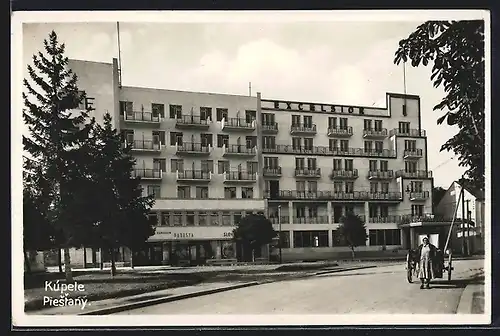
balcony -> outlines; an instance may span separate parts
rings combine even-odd
[[[281,177],[282,173],[282,171],[281,167],[272,168],[268,167],[264,167],[263,172],[263,176],[268,177]]]
[[[409,193],[409,197],[410,201],[425,201],[428,199],[430,194],[429,191],[423,191],[421,192],[411,192]]]
[[[347,138],[352,136],[353,134],[353,130],[351,126],[347,126],[349,127],[329,127],[327,130],[327,135],[330,137]]]
[[[371,200],[375,200],[394,201],[401,201],[402,199],[402,193],[398,192],[370,192],[369,195],[369,199]]]
[[[161,151],[161,144],[152,140],[134,140],[130,142],[126,141],[124,146],[128,146],[130,147],[132,152],[137,153],[160,153]]]
[[[369,223],[399,223],[400,221],[400,217],[402,216],[392,215],[389,215],[387,216],[370,217],[369,219]]]
[[[176,154],[180,156],[208,156],[211,154],[212,148],[210,145],[208,145],[200,143],[184,142],[184,143],[176,145]]]
[[[306,135],[312,135],[317,133],[317,128],[315,124],[295,124],[290,126],[290,134],[293,135],[301,135],[299,134]]]
[[[376,157],[395,158],[397,153],[393,150],[383,149],[378,150],[374,149],[352,148],[331,148],[327,146],[311,146],[307,147],[303,146],[296,146],[284,144],[276,144],[276,145],[265,147],[263,149],[263,153],[268,154],[280,154],[303,155],[332,156],[362,157]]]
[[[159,126],[161,122],[161,119],[159,115],[155,113],[151,112],[135,111],[126,111],[124,117],[124,121],[125,123],[136,124],[147,124]]]
[[[424,226],[427,222],[430,225],[445,225],[449,226],[453,220],[453,217],[436,216],[431,214],[413,215],[407,214],[409,215],[405,215],[399,216],[398,220],[398,224],[403,225],[407,225],[413,223],[420,223]]]
[[[279,217],[278,216],[274,217],[269,217],[269,221],[270,220],[272,224],[280,224],[281,221],[281,224],[289,224],[290,218],[289,216],[283,216]]]
[[[256,154],[256,147],[249,148],[248,149],[246,145],[223,145],[223,156],[226,157],[235,157],[250,158],[255,156]]]
[[[413,179],[421,179],[432,178],[432,171],[420,170],[419,170],[412,172],[408,172],[404,170],[398,170],[396,173],[396,177],[410,178]]]
[[[257,180],[257,173],[251,173],[239,171],[231,171],[229,172],[225,172],[224,175],[224,183],[255,183]]]
[[[201,116],[187,115],[182,115],[181,117],[176,119],[176,128],[181,129],[194,129],[205,130],[209,129],[211,122],[212,121],[208,118],[206,119],[202,119]]]
[[[350,192],[320,191],[308,191],[286,190],[278,191],[276,195],[271,195],[270,191],[264,191],[264,197],[269,199],[292,200],[308,200],[317,201],[340,200],[363,201],[369,199],[369,193],[356,191]]]
[[[321,176],[321,170],[320,168],[317,168],[313,169],[295,169],[295,177],[298,178],[320,178]]]
[[[177,171],[176,174],[176,178],[177,182],[199,182],[208,183],[211,181],[212,177],[212,172],[210,172],[199,170],[185,170],[181,171]]]
[[[409,137],[426,137],[426,132],[425,130],[413,129],[402,129],[396,128],[394,129],[393,129],[389,132],[390,136],[394,136]]]
[[[403,158],[406,159],[419,159],[423,157],[423,153],[422,149],[405,149],[403,153]]]
[[[358,171],[357,169],[353,169],[351,170],[332,170],[330,176],[329,176],[331,180],[353,180],[358,178]]]
[[[384,171],[376,170],[378,171],[369,171],[368,174],[368,179],[371,180],[389,180],[394,178],[394,173],[392,170]]]
[[[262,124],[262,133],[265,134],[277,134],[279,130],[278,128],[278,124],[275,122],[276,123],[272,123]]]
[[[238,131],[251,132],[255,131],[256,127],[256,122],[255,120],[249,121],[239,118],[223,118],[221,122],[221,127],[222,131]]]
[[[367,139],[382,139],[386,137],[387,137],[387,129],[383,128],[379,129],[364,129],[363,132],[363,137]]]
[[[328,216],[320,216],[316,217],[296,217],[292,218],[293,225],[294,224],[327,224],[329,223]]]
[[[162,172],[161,170],[153,169],[134,169],[132,172],[132,177],[135,178],[139,177],[142,180],[148,180],[157,181],[162,180]]]

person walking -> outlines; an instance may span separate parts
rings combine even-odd
[[[419,265],[419,270],[418,275],[421,281],[420,289],[430,288],[430,282],[434,277],[434,265],[436,258],[437,253],[437,249],[434,245],[430,244],[428,237],[424,237],[421,244],[418,249],[418,253],[417,253]]]

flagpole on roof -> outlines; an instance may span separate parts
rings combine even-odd
[[[120,31],[119,22],[116,22],[117,30],[117,34],[118,52],[118,83],[120,88],[122,85],[122,75],[121,56],[121,52],[120,35]]]

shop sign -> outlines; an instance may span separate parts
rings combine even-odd
[[[273,101],[274,109],[282,109],[299,111],[303,111],[316,112],[314,111],[323,112],[329,112],[344,113],[346,112],[351,113],[355,112],[353,107],[347,107],[324,104],[302,103]]]
[[[171,227],[156,227],[155,234],[159,234],[171,236],[171,239],[191,239],[189,238],[205,239],[231,238],[232,238],[234,234],[230,231],[221,233],[219,232],[214,235],[214,233],[210,231],[206,231],[200,230],[200,232],[172,232]]]

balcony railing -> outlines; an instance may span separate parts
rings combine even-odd
[[[252,173],[240,171],[231,171],[229,172],[225,172],[224,175],[224,181],[229,182],[255,182],[257,179],[257,175],[256,173]]]
[[[412,172],[408,172],[404,170],[398,170],[396,173],[396,177],[400,177],[416,179],[423,178],[432,178],[432,171],[420,170],[419,170]]]
[[[279,144],[272,146],[263,147],[263,153],[282,154],[308,155],[329,156],[351,156],[374,157],[385,157],[392,158],[396,157],[396,153],[394,150],[384,149],[380,150],[359,148],[330,148],[326,146],[312,146],[308,147],[304,146],[296,146],[290,145]]]
[[[176,127],[181,128],[201,128],[206,129],[210,127],[211,122],[210,118],[202,118],[201,116],[189,115],[182,115],[181,117],[176,119]]]
[[[159,123],[160,123],[161,120],[159,114],[151,112],[137,111],[126,111],[124,117],[124,121],[137,122]]]
[[[363,132],[363,137],[368,138],[383,138],[387,136],[387,129],[383,128],[379,129],[364,129]]]
[[[162,171],[158,169],[134,169],[132,172],[132,177],[139,177],[143,179],[162,179]]]
[[[374,200],[395,200],[397,201],[402,200],[402,193],[398,192],[370,192],[369,195],[369,199]]]
[[[187,154],[194,154],[209,155],[211,151],[212,147],[210,145],[199,143],[188,142],[184,142],[181,144],[177,144],[176,147],[176,152],[178,155]]]
[[[422,149],[405,149],[403,153],[403,157],[406,159],[412,158],[419,159],[417,158],[422,158],[423,154],[423,153]]]
[[[238,156],[252,156],[256,155],[256,147],[247,148],[247,145],[243,145],[234,144],[225,146],[224,144],[223,149],[223,155],[228,156],[233,156],[231,155]]]
[[[295,177],[305,177],[305,178],[309,177],[313,177],[317,178],[321,177],[321,170],[320,168],[316,168],[314,169],[295,169]]]
[[[255,130],[256,126],[256,122],[255,120],[247,121],[246,119],[238,118],[223,118],[221,122],[222,131],[223,130],[236,130],[251,131]]]
[[[369,171],[368,174],[368,178],[371,179],[390,179],[394,178],[394,173],[392,170],[382,171],[379,170],[375,171]]]
[[[358,171],[357,169],[354,169],[350,170],[332,170],[330,175],[330,179],[357,179],[358,177]]]
[[[396,128],[394,129],[393,129],[389,132],[390,136],[397,135],[395,136],[410,137],[424,137],[426,136],[426,132],[425,130],[411,129],[402,129]]]
[[[161,146],[158,142],[151,140],[134,140],[130,142],[126,141],[126,146],[130,146],[132,150],[137,151],[159,151],[161,150]]]
[[[270,191],[264,191],[264,197],[271,199],[290,199],[313,200],[369,200],[370,198],[368,192],[362,192],[358,191],[348,192],[322,191],[308,191],[286,190],[279,190],[276,195],[271,195]]]
[[[430,195],[429,191],[424,191],[420,192],[410,192],[409,195],[410,200],[415,201],[421,201],[426,200],[428,199]]]
[[[387,216],[370,217],[368,222],[373,223],[399,223],[400,219],[401,216],[393,215],[389,215]]]
[[[263,171],[263,175],[266,176],[280,176],[282,175],[282,171],[281,167],[272,168],[268,167],[264,167]]]
[[[349,137],[353,135],[353,130],[351,126],[346,126],[348,127],[328,127],[327,131],[327,135],[331,137]]]
[[[319,216],[317,217],[293,217],[292,220],[293,224],[328,224],[329,222],[328,216]]]
[[[177,171],[177,180],[190,181],[190,180],[195,181],[210,181],[212,178],[212,173],[208,171],[198,170],[183,170],[181,171]]]
[[[431,223],[446,222],[452,222],[453,218],[449,217],[441,216],[429,215],[425,215],[425,214],[420,216],[412,215],[408,214],[410,215],[403,215],[398,218],[398,224],[405,224],[421,222],[423,223],[427,222]]]
[[[288,216],[281,216],[281,224],[289,224],[290,220],[290,217]],[[269,217],[269,221],[270,220],[272,224],[280,224],[280,221],[278,216],[274,217]]]
[[[290,134],[315,134],[317,133],[317,129],[315,124],[292,124],[290,130]]]
[[[269,134],[270,133],[276,133],[280,130],[278,130],[278,125],[275,121],[274,123],[266,123],[261,125],[262,129],[262,132],[265,133]]]

